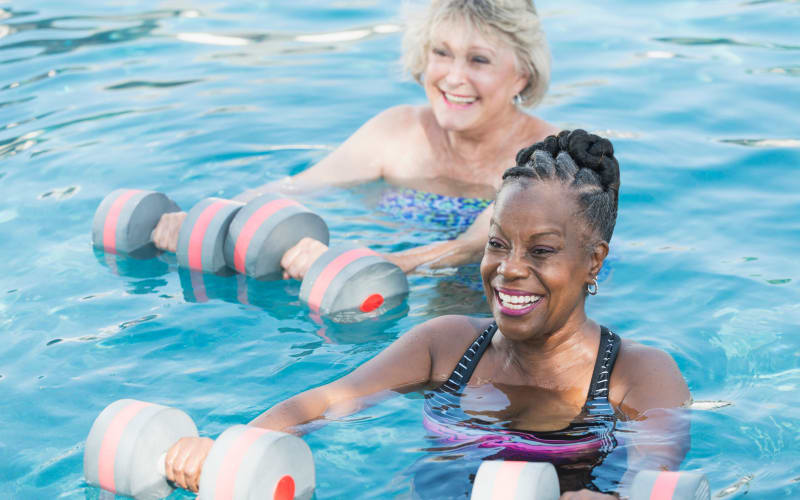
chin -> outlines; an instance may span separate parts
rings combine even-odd
[[[446,105],[440,103],[440,105],[432,107],[435,118],[439,126],[443,129],[449,131],[465,131],[474,127],[476,120],[473,115],[472,110],[456,110],[447,108]]]

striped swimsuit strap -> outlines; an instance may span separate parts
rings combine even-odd
[[[596,360],[587,396],[587,403],[598,401],[607,401],[610,375],[617,357],[621,341],[620,337],[604,326],[601,326],[601,337]],[[467,349],[446,382],[440,386],[440,390],[454,394],[460,392],[467,384],[485,350],[490,344],[492,339],[498,328],[496,322],[493,321],[473,342]]]

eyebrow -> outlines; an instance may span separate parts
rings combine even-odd
[[[551,235],[559,237],[564,238],[564,234],[560,231],[556,229],[546,230],[532,234],[530,238],[531,239],[544,236]],[[490,227],[495,226],[503,232],[501,227],[493,217],[490,221]]]
[[[467,52],[474,51],[479,51],[486,52],[493,57],[496,54],[494,49],[489,46],[484,46],[472,45],[467,48]],[[437,40],[432,40],[432,45],[444,45],[446,48],[451,49],[451,47],[446,41],[442,40]]]

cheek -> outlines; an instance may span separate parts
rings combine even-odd
[[[424,76],[425,76],[424,80],[426,84],[433,85],[436,81],[440,79],[447,74],[447,68],[445,63],[433,61],[429,61],[425,68]]]

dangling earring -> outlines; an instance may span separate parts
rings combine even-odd
[[[522,103],[522,98],[520,94],[518,92],[512,99],[512,103],[517,106],[520,106]]]
[[[592,282],[587,284],[586,287],[586,292],[590,295],[596,295],[598,292],[598,286],[597,279],[593,278]]]

